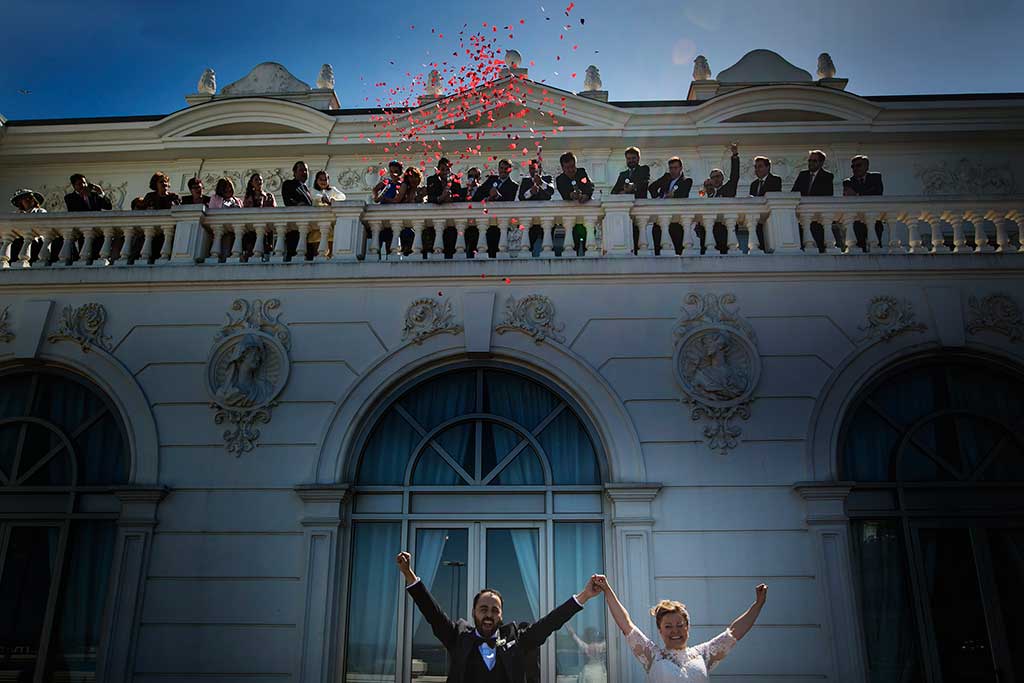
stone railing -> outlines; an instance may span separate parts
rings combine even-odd
[[[560,259],[651,256],[670,257],[848,254],[1024,253],[1024,198],[844,197],[804,198],[788,192],[758,198],[662,200],[637,200],[623,195],[581,204],[565,201],[435,205],[369,205],[353,201],[326,208],[299,208],[208,210],[201,206],[184,206],[162,211],[6,215],[0,219],[0,263],[7,269],[30,268],[244,264],[465,259]]]

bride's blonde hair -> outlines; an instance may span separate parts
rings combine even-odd
[[[661,620],[667,615],[673,613],[679,613],[683,618],[688,628],[690,624],[690,618],[685,605],[678,601],[663,599],[650,609],[650,614],[655,617],[657,625],[660,629]]]

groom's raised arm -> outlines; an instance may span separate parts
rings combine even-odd
[[[396,558],[396,562],[406,581],[406,590],[412,598],[418,609],[430,625],[435,636],[448,651],[454,649],[457,637],[457,627],[441,608],[417,575],[411,569],[411,555],[407,552],[400,552]]]
[[[593,575],[587,582],[583,590],[569,599],[536,622],[527,627],[519,636],[521,646],[527,648],[536,648],[543,644],[552,633],[560,628],[577,613],[582,610],[585,603],[600,592],[594,580],[599,575]]]

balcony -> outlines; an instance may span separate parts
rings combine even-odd
[[[272,264],[348,263],[356,269],[381,260],[411,264],[426,261],[570,260],[659,258],[713,260],[787,256],[811,259],[820,255],[910,255],[926,260],[940,254],[1024,254],[1024,199],[907,196],[803,198],[791,193],[777,193],[761,198],[660,200],[636,200],[627,196],[612,196],[582,204],[560,201],[445,205],[368,205],[353,200],[327,208],[225,209],[184,206],[162,211],[6,215],[0,219],[0,261],[6,270],[131,269],[178,267],[216,269],[234,265],[256,269]],[[705,254],[701,254],[699,234],[708,225]],[[664,240],[661,226],[671,225],[672,245]],[[763,226],[763,244],[755,237],[757,225]]]

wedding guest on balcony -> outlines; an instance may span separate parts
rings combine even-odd
[[[218,180],[215,188],[215,192],[209,203],[208,208],[212,209],[231,208],[242,208],[242,202],[239,198],[235,196],[235,190],[233,182],[230,178],[223,177]]]
[[[397,194],[397,203],[423,203],[426,196],[426,188],[422,187],[423,177],[422,171],[418,168],[411,166],[406,168],[402,176],[402,181]]]
[[[782,178],[771,173],[771,160],[764,156],[756,156],[753,161],[754,165],[755,178],[751,183],[749,193],[751,197],[762,197],[768,192],[782,192]],[[762,253],[766,248],[763,230],[763,224],[756,225],[756,234]]]
[[[730,161],[730,177],[726,183],[723,171],[717,168],[713,169],[703,184],[704,196],[708,198],[734,198],[737,192],[740,170],[740,163],[737,143],[730,143],[731,156]],[[727,230],[725,225],[716,222],[713,226],[713,233],[716,249],[721,253],[727,253]],[[696,232],[700,241],[701,254],[706,253],[706,231],[704,225],[697,225]]]
[[[66,194],[64,200],[68,211],[90,211],[111,210],[113,205],[100,186],[89,183],[84,175],[77,173],[70,176],[70,181],[73,187],[73,192]]]
[[[330,184],[330,177],[326,170],[321,170],[316,173],[314,180],[314,187],[312,193],[314,201],[314,205],[321,206],[330,206],[337,202],[342,202],[346,200],[346,195],[338,189]]]
[[[130,205],[130,210],[135,211],[144,210],[148,210],[145,197],[143,196],[137,196],[131,200]]]
[[[476,190],[471,198],[474,202],[486,200],[492,202],[515,201],[518,187],[511,177],[512,163],[507,159],[501,159],[498,163],[498,174],[489,176]]]
[[[643,199],[647,197],[650,178],[650,167],[646,165],[640,165],[641,153],[638,147],[632,146],[624,151],[627,168],[620,173],[616,182],[611,190],[611,194],[633,194],[636,199]]]
[[[208,205],[210,201],[210,196],[203,193],[204,187],[202,180],[197,177],[191,177],[187,184],[190,195],[182,197],[181,205],[197,205],[199,204]]]
[[[576,165],[577,160],[573,152],[566,152],[559,157],[561,172],[556,179],[556,188],[563,200],[584,203],[591,199],[595,190],[594,186],[589,178],[585,169]],[[571,236],[571,243],[579,255],[583,255],[586,249],[586,227],[582,224],[577,224],[572,227]]]
[[[464,196],[467,201],[472,199],[481,182],[482,174],[480,169],[476,167],[471,167],[466,172],[466,184],[464,192]]]
[[[869,158],[864,155],[857,155],[851,158],[851,167],[852,175],[843,181],[843,196],[883,196],[884,188],[881,173],[869,172]],[[864,223],[860,221],[855,221],[854,228],[858,246],[862,249],[866,248],[867,229]],[[875,230],[878,242],[881,243],[884,227],[880,220],[875,222]]]
[[[679,199],[688,198],[693,185],[693,179],[684,176],[682,160],[677,156],[673,156],[667,161],[668,171],[650,185],[648,191],[652,199]],[[667,248],[671,248],[678,253],[681,247],[683,226],[677,223],[671,223],[666,236],[663,226],[657,225],[653,228],[657,231],[658,247],[658,253]],[[638,252],[639,228],[634,225],[634,253]],[[652,238],[656,237],[652,230]]]
[[[306,184],[308,177],[308,165],[303,161],[298,161],[292,166],[293,178],[283,182],[282,187],[282,193],[283,201],[285,206],[312,206],[313,202],[311,194]]]
[[[546,201],[551,199],[555,189],[552,177],[543,173],[542,161],[540,158],[529,161],[528,176],[522,179],[519,186],[518,197],[520,201]],[[528,236],[533,256],[539,256],[543,246],[543,228],[538,225],[529,225]]]
[[[373,189],[373,202],[382,204],[400,203],[398,195],[403,182],[403,164],[397,160],[393,160],[388,163],[387,175],[382,176],[381,180]]]
[[[428,202],[440,205],[461,201],[465,198],[465,193],[458,178],[451,171],[451,163],[449,159],[442,156],[438,161],[435,174],[428,177],[426,185]]]
[[[273,194],[264,190],[264,181],[260,173],[253,173],[248,180],[242,204],[244,208],[276,208],[276,199]]]
[[[834,196],[834,191],[833,183],[834,175],[823,168],[827,157],[822,150],[809,150],[807,162],[808,169],[800,172],[792,187],[791,192],[798,192],[803,196]],[[824,236],[822,224],[812,221],[810,228],[811,234],[818,246],[819,251],[824,250]],[[801,242],[804,242],[804,228],[800,225]],[[837,229],[833,228],[834,234]]]
[[[46,213],[46,210],[41,206],[44,201],[43,195],[31,189],[21,189],[14,193],[11,199],[11,203],[15,207],[16,213]]]
[[[149,187],[151,191],[143,197],[143,210],[165,210],[181,204],[181,199],[179,195],[169,191],[170,181],[170,176],[160,171],[156,171],[152,176],[149,182]]]

